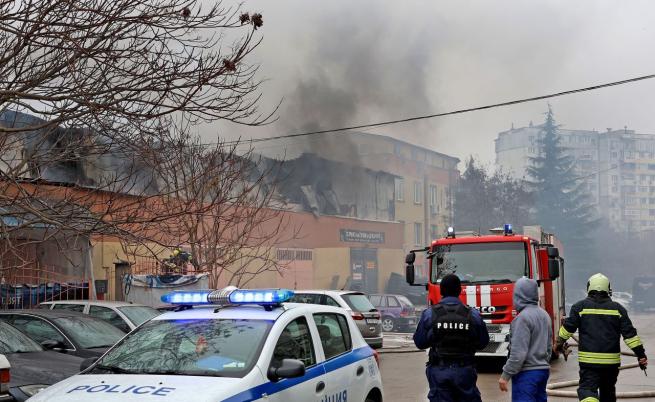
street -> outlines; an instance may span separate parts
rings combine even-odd
[[[408,402],[425,401],[428,389],[425,374],[425,362],[427,358],[425,351],[408,352],[409,348],[399,346],[403,343],[411,342],[411,334],[399,334],[385,334],[385,340],[393,340],[390,345],[398,347],[383,350],[381,354],[381,369],[386,400],[396,402]],[[511,400],[510,394],[503,394],[498,388],[497,381],[500,374],[500,363],[488,360],[479,362],[479,370],[478,386],[481,392],[483,401],[498,402]],[[620,373],[617,387],[617,391],[643,391],[655,389],[655,370],[653,375],[647,377],[637,369],[629,369]],[[567,363],[561,358],[553,363],[549,383],[578,379],[577,351],[575,347]],[[631,317],[638,330],[648,354],[655,344],[655,328],[652,324],[653,315],[639,314]],[[549,401],[576,401],[572,398],[561,398],[549,397]],[[623,364],[636,362],[634,358],[623,356]],[[653,398],[639,398],[630,400],[639,401],[649,401]],[[565,389],[575,391],[575,387]]]

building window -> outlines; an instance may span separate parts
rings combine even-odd
[[[430,193],[429,197],[430,213],[435,215],[438,211],[437,205],[438,203],[438,190],[436,185],[430,185]]]
[[[421,204],[423,196],[422,191],[422,183],[418,181],[414,181],[414,203],[419,204]]]
[[[438,230],[437,225],[433,225],[435,224],[431,225],[430,226],[430,235],[431,239],[436,239],[438,236]]]
[[[396,200],[399,201],[404,201],[404,179],[402,178],[396,178],[395,181],[395,188]]]
[[[422,237],[422,224],[417,222],[418,223],[414,223],[414,244],[418,246],[423,244]]]

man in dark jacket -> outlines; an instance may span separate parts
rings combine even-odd
[[[455,275],[447,275],[441,280],[440,289],[442,298],[439,303],[426,309],[422,314],[413,338],[416,346],[420,349],[430,348],[429,359],[426,370],[426,374],[430,389],[428,396],[430,402],[445,401],[460,402],[474,402],[481,401],[480,393],[476,385],[477,379],[477,373],[474,366],[474,355],[476,351],[485,347],[489,341],[488,331],[478,311],[465,305],[460,301],[461,287],[460,279]]]
[[[578,357],[580,368],[580,379],[578,391],[579,400],[586,402],[616,402],[616,394],[615,387],[621,362],[620,351],[620,337],[622,336],[626,344],[636,354],[640,366],[645,369],[648,363],[643,345],[624,307],[610,299],[611,289],[609,279],[601,273],[592,276],[587,283],[588,297],[572,306],[570,313],[560,330],[556,349],[561,349],[565,342],[579,329],[579,336]]]
[[[552,323],[550,317],[547,312],[538,306],[539,297],[537,280],[526,278],[520,278],[515,284],[513,296],[513,304],[519,315],[511,322],[511,334],[510,353],[499,382],[500,390],[508,391],[508,380],[512,380],[512,400],[524,402],[547,402],[546,386],[549,376],[550,362],[553,338]]]

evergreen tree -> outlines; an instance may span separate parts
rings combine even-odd
[[[534,199],[534,220],[546,230],[553,233],[562,240],[569,274],[577,282],[586,276],[595,265],[591,257],[593,232],[597,225],[596,211],[589,194],[583,188],[584,183],[576,173],[574,158],[566,153],[561,141],[552,109],[550,105],[538,140],[539,155],[530,159],[531,164],[528,168],[529,183]]]
[[[459,230],[473,230],[483,233],[492,228],[501,226],[505,223],[512,223],[517,229],[529,222],[529,213],[531,205],[531,195],[523,182],[515,180],[508,174],[498,171],[491,175],[471,157],[466,164],[466,168],[460,179],[455,196],[455,209],[454,222]]]

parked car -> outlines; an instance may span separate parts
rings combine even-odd
[[[5,384],[3,379],[0,388],[0,401],[5,401],[13,400],[21,402],[26,400],[48,386],[65,379],[79,372],[83,359],[79,357],[46,350],[26,335],[4,321],[0,321],[0,351],[4,356],[11,367],[7,366],[10,378],[9,383]],[[0,373],[4,370],[3,362],[0,358]],[[2,399],[4,394],[7,399]]]
[[[143,323],[162,313],[151,307],[143,305],[125,302],[105,301],[73,300],[61,301],[44,302],[39,305],[39,309],[66,310],[80,312],[106,321],[113,325],[124,332],[129,332]]]
[[[11,366],[8,360],[4,355],[0,354],[0,402],[11,402],[15,399],[9,394],[10,370]]]
[[[22,332],[41,344],[43,348],[86,358],[100,356],[126,334],[105,321],[73,311],[57,310],[33,309],[35,310],[9,310],[0,312],[0,319],[12,325]]]
[[[337,290],[297,290],[292,298],[289,302],[316,304],[340,307],[346,310],[350,313],[362,335],[368,344],[375,349],[383,347],[383,339],[380,314],[377,310],[370,302],[364,293],[355,291]]]
[[[611,297],[613,301],[617,302],[623,306],[626,310],[630,310],[632,307],[632,296],[630,293],[626,292],[617,291],[613,291]]]
[[[417,324],[417,317],[416,308],[408,298],[402,295],[390,294],[371,294],[368,297],[374,307],[380,311],[382,330],[386,332],[397,331],[413,331]]]
[[[650,276],[648,277],[635,277],[633,283],[633,304],[636,311],[640,312],[651,308],[655,308],[655,277]]]

